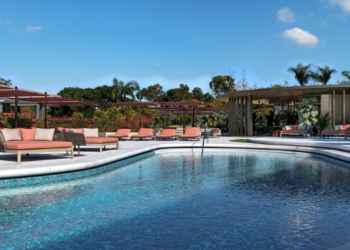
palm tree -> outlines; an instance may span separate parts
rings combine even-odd
[[[320,114],[319,116],[316,124],[318,128],[320,131],[321,132],[329,127],[330,122],[331,118],[329,114],[329,112],[327,113],[323,116]]]
[[[122,81],[121,81],[116,78],[113,79],[113,84],[112,99],[113,99],[120,102],[126,101],[127,98],[125,97],[130,96],[133,102],[136,98],[135,97],[134,92],[140,90],[140,87],[137,81],[130,81],[126,84]]]
[[[340,73],[350,81],[350,71],[343,71]]]
[[[299,82],[300,86],[305,86],[308,82],[311,76],[310,66],[311,68],[312,64],[304,65],[300,63],[295,67],[296,68],[291,67],[287,70],[290,72],[294,73],[295,75],[295,79]]]
[[[217,113],[213,113],[213,114],[202,115],[197,118],[196,121],[196,126],[205,127],[203,126],[212,127],[216,127],[216,126],[218,122],[218,118],[219,118]]]
[[[328,84],[327,83],[330,79],[332,74],[338,72],[334,69],[331,69],[327,66],[323,67],[317,67],[317,72],[311,72],[311,77],[315,82],[319,82],[323,84],[324,85]]]
[[[168,122],[168,118],[166,116],[162,115],[158,115],[160,114],[156,115],[156,116],[152,118],[151,123],[151,127],[154,128],[162,128],[166,126],[167,126]]]

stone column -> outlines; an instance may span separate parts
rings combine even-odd
[[[244,117],[243,113],[244,109],[244,98],[246,97],[241,96],[240,99],[240,108],[239,112],[240,110],[239,117],[239,135],[241,136],[245,134],[243,132],[244,128],[244,120],[243,122]]]
[[[252,97],[250,94],[246,99],[245,115],[246,121],[246,135],[248,136],[252,136],[253,131],[252,124]]]
[[[36,106],[36,118],[39,119],[41,118],[41,111],[40,113],[41,108],[41,104],[38,103]]]
[[[345,118],[346,114],[346,101],[345,97],[346,99],[345,89],[343,89],[342,104],[343,111],[342,114],[342,124],[346,124]]]
[[[229,135],[233,136],[234,135],[236,134],[236,123],[237,117],[236,119],[237,106],[236,104],[237,98],[230,98],[229,101],[229,106],[231,109],[229,113],[229,122],[228,120],[229,126]]]
[[[336,98],[335,94],[335,90],[333,90],[332,95],[332,113],[331,118],[332,116],[332,126],[335,126],[335,113],[336,115],[335,110],[335,98]]]

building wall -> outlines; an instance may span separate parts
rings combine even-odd
[[[338,94],[336,95],[335,96],[335,105],[334,110],[335,114],[332,115],[332,106],[333,104],[332,99],[332,95],[321,95],[320,102],[320,110],[322,115],[324,115],[329,112],[331,116],[331,121],[334,121],[334,124],[331,124],[332,126],[340,124],[349,124],[350,122],[350,95],[345,95],[345,99],[343,103],[343,96],[342,94]],[[344,104],[345,101],[345,106]]]
[[[327,113],[331,114],[331,95],[321,95],[320,102],[320,112],[322,116],[323,114],[323,116]]]

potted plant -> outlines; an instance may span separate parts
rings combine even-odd
[[[316,125],[318,130],[318,134],[321,134],[322,131],[328,128],[330,123],[331,117],[330,118],[329,113],[326,113],[324,116],[320,114],[318,117],[317,123]]]

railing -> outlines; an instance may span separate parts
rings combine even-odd
[[[207,131],[207,126],[204,127],[203,138],[202,147],[201,156],[203,156],[204,146],[205,138],[207,138],[207,143],[209,143],[209,137]]]

